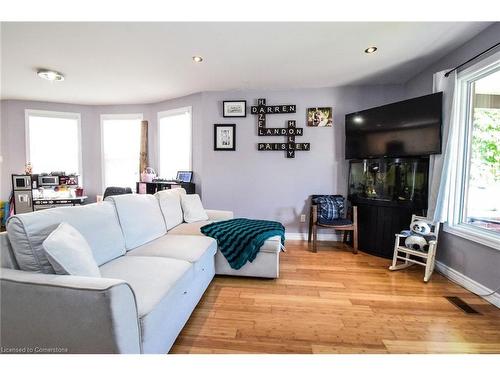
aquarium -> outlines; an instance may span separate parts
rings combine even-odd
[[[348,193],[350,199],[363,199],[398,202],[407,202],[423,208],[427,208],[428,175],[429,158],[383,158],[379,159],[351,160],[350,165]]]

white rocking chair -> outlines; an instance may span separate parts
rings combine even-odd
[[[427,252],[417,250],[406,247],[404,243],[405,238],[409,236],[402,234],[396,234],[394,249],[394,253],[392,265],[388,269],[392,271],[405,269],[415,264],[417,264],[425,267],[424,282],[428,282],[429,281],[434,269],[437,244],[440,223],[435,223],[424,217],[413,215],[412,216],[411,222],[418,220],[426,222],[430,226],[431,230],[430,235],[434,235],[435,239],[428,242],[429,248]],[[420,260],[413,259],[411,256],[420,258]],[[398,260],[402,260],[403,263],[398,264]]]

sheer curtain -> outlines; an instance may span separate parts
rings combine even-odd
[[[443,92],[443,112],[442,135],[442,154],[430,156],[428,217],[434,221],[446,222],[450,216],[450,199],[454,194],[455,178],[452,166],[458,162],[457,152],[458,148],[458,107],[457,109],[458,102],[456,93],[457,79],[456,71],[445,77],[446,71],[441,71],[434,74],[433,79],[433,92]]]

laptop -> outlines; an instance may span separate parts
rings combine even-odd
[[[191,182],[193,173],[192,171],[178,171],[177,174],[176,179],[177,181],[181,181],[187,183]]]

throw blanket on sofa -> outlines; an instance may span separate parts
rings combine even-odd
[[[219,249],[228,261],[228,262],[233,269],[239,269],[248,261],[252,262],[256,257],[265,240],[273,236],[279,235],[283,246],[285,239],[284,235],[285,230],[282,224],[274,221],[258,220],[254,220],[242,218],[238,218],[219,222],[215,222],[201,227],[202,233],[217,240]]]

